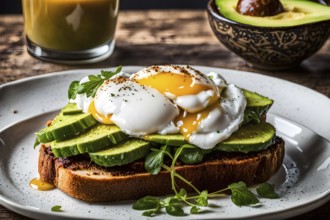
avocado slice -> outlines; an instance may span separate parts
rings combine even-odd
[[[55,140],[59,141],[71,138],[77,135],[96,124],[97,122],[90,113],[83,114],[65,115],[61,113],[60,115],[56,116],[51,125],[48,127],[42,129],[36,133],[38,142],[41,143],[47,143]]]
[[[151,135],[147,135],[143,136],[143,139],[149,141],[158,143],[166,145],[175,146],[181,146],[185,144],[188,144],[188,142],[186,142],[183,136],[184,135],[178,134],[169,134],[165,135],[157,134],[149,134]]]
[[[272,16],[259,17],[243,15],[237,12],[236,8],[238,0],[216,0],[215,4],[218,8],[221,14],[225,17],[229,19],[240,23],[257,26],[268,27],[282,27],[293,26],[321,21],[330,20],[330,7],[317,3],[311,1],[301,0],[281,0],[285,12]]]
[[[227,139],[223,141],[216,145],[215,150],[219,150],[229,152],[241,152],[246,153],[254,151],[259,151],[267,147],[272,144],[276,135],[276,131],[274,127],[270,124],[266,122],[260,122],[259,124],[249,123],[244,125],[235,132]]]
[[[149,153],[150,149],[150,143],[147,141],[142,140],[138,139],[128,139],[128,140],[111,147],[98,152],[90,153],[89,154],[90,157],[92,161],[101,166],[108,167],[124,165],[135,161],[144,157]]]
[[[229,138],[215,146],[213,149],[205,150],[200,148],[193,145],[188,144],[184,144],[190,148],[184,148],[179,156],[180,161],[186,164],[193,164],[200,163],[203,159],[205,155],[215,151],[236,152],[247,153],[255,151],[259,151],[265,149],[274,143],[276,135],[275,129],[272,125],[265,122],[262,122],[258,124],[251,123],[244,125]],[[175,151],[180,147],[174,146]]]
[[[74,103],[69,103],[62,109],[62,114],[64,115],[66,115],[79,114],[84,112],[80,109],[78,109],[77,105]]]
[[[269,110],[273,103],[273,100],[270,99],[257,93],[242,89],[243,93],[246,98],[247,102],[247,104],[246,108],[251,110],[255,112],[260,116],[267,113],[268,109]]]
[[[275,138],[276,132],[275,128],[270,124],[266,122],[261,122],[257,124],[255,123],[248,123],[242,126],[227,139],[221,142],[215,146],[212,150],[219,150],[229,152],[240,152],[247,153],[253,151],[258,151],[266,148],[273,143],[273,139]],[[181,146],[188,143],[184,139],[182,135],[178,134],[173,134],[165,135],[156,134],[152,135],[149,135],[144,139],[154,142],[162,144],[167,144],[173,146]]]
[[[118,143],[128,138],[128,136],[122,132],[120,128],[114,125],[107,125],[97,124],[85,133],[68,140],[62,141],[55,141],[50,144],[53,152],[56,157],[67,157],[80,154],[91,152],[95,152],[103,149],[107,147]]]

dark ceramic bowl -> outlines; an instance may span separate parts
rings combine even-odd
[[[211,0],[208,4],[207,8],[209,21],[213,31],[220,42],[233,52],[245,60],[254,67],[262,69],[277,70],[291,68],[300,64],[305,59],[311,56],[321,48],[328,38],[330,34],[330,21],[325,21],[287,27],[261,27],[239,23],[228,19],[222,16],[215,4],[215,0]]]

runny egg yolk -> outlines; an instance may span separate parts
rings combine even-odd
[[[95,119],[103,124],[113,124],[113,121],[112,123],[111,118],[112,114],[107,115],[105,116],[97,112],[97,109],[96,111],[94,100],[90,103],[88,110],[88,112],[90,112]]]
[[[202,120],[206,118],[209,114],[212,109],[217,107],[220,103],[216,103],[198,112],[194,113],[188,113],[185,111],[181,110],[180,114],[179,115],[176,119],[175,121],[177,126],[178,126],[180,133],[184,136],[185,140],[189,141],[190,136],[192,135],[194,131],[197,131],[197,129]]]
[[[176,74],[168,72],[163,72],[165,73],[160,73],[143,78],[137,80],[138,83],[147,86],[151,87],[159,91],[164,94],[167,92],[172,94],[177,97],[187,95],[195,95],[203,91],[212,90],[214,89],[211,86],[199,84],[197,79],[193,76],[186,74]],[[215,91],[215,95],[208,100],[208,107],[198,112],[194,113],[189,113],[182,109],[181,110],[179,115],[175,120],[180,132],[185,138],[188,142],[190,137],[197,129],[202,120],[206,118],[209,115],[210,111],[218,105],[219,96]]]
[[[162,72],[157,74],[151,75],[147,77],[135,80],[140,84],[151,87],[155,89],[164,94],[166,93],[170,93],[176,96],[193,95],[197,94],[202,91],[210,90],[214,89],[210,86],[197,83],[198,79],[196,77],[186,74],[178,74],[167,72]]]

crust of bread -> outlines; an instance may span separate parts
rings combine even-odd
[[[41,146],[39,156],[39,170],[40,178],[44,181],[55,184],[59,189],[71,196],[78,199],[90,202],[105,202],[137,199],[147,195],[154,196],[164,195],[173,193],[171,187],[171,181],[168,172],[162,171],[157,175],[152,175],[146,172],[143,167],[143,161],[138,161],[131,164],[120,167],[110,168],[103,168],[91,163],[87,157],[80,157],[69,160],[55,158],[48,146]],[[277,137],[275,143],[266,149],[258,152],[245,154],[241,153],[231,153],[219,152],[210,154],[205,157],[202,163],[193,165],[186,165],[178,163],[176,167],[177,172],[193,183],[198,189],[212,192],[226,187],[233,182],[243,181],[249,186],[266,181],[278,171],[282,164],[284,156],[284,141]],[[190,191],[189,187],[178,180],[178,185],[185,188]]]

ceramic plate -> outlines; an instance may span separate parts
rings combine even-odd
[[[330,101],[327,97],[305,87],[282,80],[253,73],[214,68],[195,66],[203,72],[215,71],[221,72],[228,82],[234,83],[241,87],[261,93],[274,99],[275,103],[270,112],[268,119],[277,129],[278,135],[286,140],[286,153],[283,166],[276,175],[271,178],[269,182],[274,184],[281,198],[274,200],[261,199],[262,205],[258,207],[235,207],[228,198],[209,201],[215,206],[210,211],[202,215],[189,215],[189,219],[216,219],[253,218],[257,217],[261,219],[286,218],[309,211],[329,201],[330,197],[330,144],[326,139],[330,140],[330,126],[326,122],[330,122]],[[29,181],[38,175],[37,170],[38,151],[33,149],[34,138],[34,132],[43,127],[46,121],[56,115],[58,110],[67,103],[67,89],[71,81],[77,80],[89,74],[99,73],[94,69],[86,70],[86,69],[47,74],[41,76],[28,78],[0,86],[0,204],[16,212],[32,218],[41,219],[68,219],[72,218],[85,219],[145,219],[140,212],[131,209],[133,201],[128,201],[117,203],[104,203],[92,204],[79,201],[68,196],[57,189],[45,192],[37,191],[29,187]],[[63,212],[58,213],[49,211],[55,205],[62,205]],[[142,67],[124,67],[125,72],[135,72]],[[155,218],[158,219],[171,218],[165,214]]]

